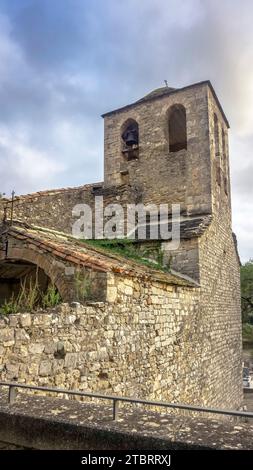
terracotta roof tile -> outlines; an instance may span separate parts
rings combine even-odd
[[[101,250],[79,241],[65,234],[42,228],[29,226],[19,223],[19,225],[9,226],[5,232],[8,236],[22,241],[26,240],[31,246],[35,246],[39,249],[56,257],[74,264],[85,266],[95,271],[106,272],[111,272],[133,276],[140,277],[145,280],[151,278],[161,282],[185,286],[197,287],[198,285],[195,281],[178,273],[172,272],[168,273],[157,269],[148,267],[131,260],[118,255]]]

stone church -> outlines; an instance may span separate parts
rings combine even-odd
[[[104,182],[69,188],[51,190],[0,200],[0,305],[18,293],[23,278],[37,279],[42,290],[52,281],[64,302],[51,310],[14,313],[0,317],[0,374],[2,380],[16,379],[23,382],[105,392],[137,397],[228,408],[240,408],[242,400],[241,327],[239,263],[235,237],[232,231],[228,136],[229,124],[211,83],[206,81],[176,89],[167,87],[157,89],[135,102],[104,114]],[[180,245],[172,251],[168,240],[133,240],[131,249],[137,256],[124,256],[124,250],[111,249],[110,244],[97,244],[73,238],[72,227],[76,219],[72,208],[79,204],[87,204],[94,209],[95,196],[103,196],[104,205],[116,202],[124,207],[128,204],[180,204]]]

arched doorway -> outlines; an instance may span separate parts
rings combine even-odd
[[[8,313],[8,310],[15,312],[15,310],[24,310],[27,308],[31,309],[45,305],[48,290],[54,288],[56,294],[57,292],[57,288],[52,286],[52,282],[47,274],[38,266],[28,261],[20,260],[12,260],[8,259],[0,262],[0,310],[3,309],[3,312]],[[5,310],[2,308],[5,306]]]

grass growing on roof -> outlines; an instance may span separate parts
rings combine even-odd
[[[157,261],[153,261],[146,258],[148,252],[138,253],[135,247],[135,243],[129,239],[92,239],[88,240],[79,240],[92,246],[108,253],[112,253],[126,258],[151,268],[160,270],[164,272],[170,272],[170,267],[163,265],[163,258],[162,254],[161,249],[157,249]]]

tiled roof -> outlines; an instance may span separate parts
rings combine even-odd
[[[205,232],[206,228],[210,225],[212,218],[212,214],[207,214],[205,215],[187,216],[185,217],[181,216],[180,221],[180,239],[189,239],[199,237]],[[145,240],[142,240],[137,237],[137,230],[136,233],[136,240],[133,240],[137,243],[139,242],[150,241],[150,226],[146,224],[146,236]],[[171,233],[172,227],[172,221],[168,221],[163,223],[161,221],[160,224],[165,226],[166,230]],[[158,235],[158,238],[161,239],[160,236],[159,224],[157,231]]]
[[[146,102],[155,100],[160,99],[166,96],[181,92],[193,88],[201,86],[207,85],[211,91],[214,97],[222,115],[229,129],[229,123],[224,112],[219,100],[213,87],[209,79],[204,81],[199,82],[180,88],[173,88],[165,87],[159,88],[153,91],[142,98],[134,102],[127,105],[105,113],[101,116],[103,117],[111,115],[115,113],[127,110],[140,104],[144,101]],[[164,91],[164,88],[168,89]]]
[[[91,246],[87,243],[79,241],[64,233],[29,225],[19,221],[14,221],[12,226],[5,224],[0,227],[0,234],[23,241],[29,241],[29,243],[35,246],[41,251],[45,253],[50,253],[54,256],[72,264],[86,267],[95,271],[110,272],[139,277],[145,279],[151,279],[170,284],[193,287],[197,287],[199,285],[192,279],[175,271],[167,272],[146,266],[134,261],[110,252],[104,249]]]
[[[176,88],[169,87],[167,86],[163,86],[165,87],[161,87],[154,90],[149,93],[142,98],[137,101],[137,103],[148,101],[151,99],[167,95],[176,90]]]

